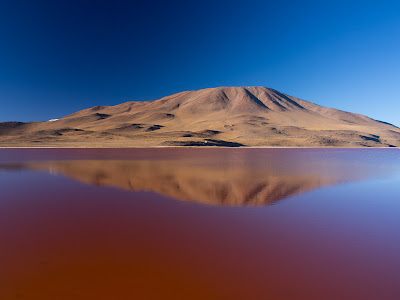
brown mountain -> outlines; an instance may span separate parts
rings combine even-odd
[[[152,101],[132,101],[114,106],[98,106],[80,111],[55,121],[22,123],[23,122],[8,122],[0,123],[0,146],[81,146],[85,147],[108,146],[124,146],[128,147],[143,146],[305,146],[309,147],[328,146],[355,147],[381,147],[400,146],[400,129],[392,125],[357,114],[324,107],[290,96],[269,88],[261,87],[221,87],[183,92]]]

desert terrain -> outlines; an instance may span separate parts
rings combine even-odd
[[[390,124],[372,119],[366,116],[325,107],[287,95],[273,89],[264,87],[220,87],[193,91],[186,91],[152,101],[131,101],[114,106],[98,106],[82,110],[62,118],[43,122],[0,122],[0,147],[145,147],[190,146],[266,147],[400,147],[400,128]]]

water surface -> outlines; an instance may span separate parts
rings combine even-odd
[[[400,299],[400,257],[400,152],[396,149],[174,149],[0,149],[0,299]]]

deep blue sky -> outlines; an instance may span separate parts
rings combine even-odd
[[[32,121],[63,117],[78,110],[97,105],[113,105],[130,100],[153,100],[179,91],[221,86],[267,86],[288,94],[323,105],[364,114],[377,119],[400,125],[400,1],[340,1],[250,1],[86,1],[0,0],[0,122],[13,120]]]

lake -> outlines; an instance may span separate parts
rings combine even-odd
[[[167,148],[124,149],[0,149],[0,299],[269,299],[400,299],[400,151],[396,149],[345,149]]]

